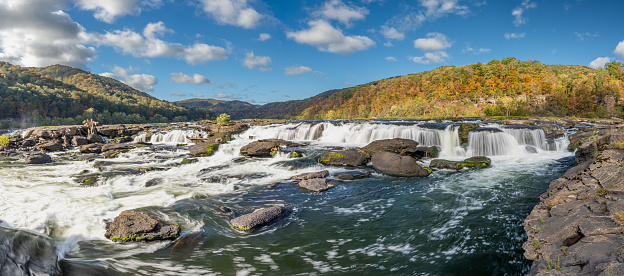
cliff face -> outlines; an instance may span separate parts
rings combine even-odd
[[[624,124],[610,128],[575,134],[571,140],[580,145],[576,151],[575,158],[578,165],[568,170],[562,177],[551,182],[548,190],[539,197],[541,201],[532,211],[525,221],[525,230],[529,239],[523,245],[526,259],[534,260],[529,275],[624,275]]]

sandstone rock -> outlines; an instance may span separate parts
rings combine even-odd
[[[89,143],[89,140],[87,138],[80,136],[74,136],[72,139],[72,145],[74,146],[78,146],[85,145]]]
[[[123,125],[104,125],[102,126],[97,126],[97,132],[102,135],[106,136],[110,138],[114,138],[118,136],[124,136],[130,133],[126,133],[126,127]]]
[[[105,141],[102,136],[101,136],[97,134],[90,134],[85,138],[87,139],[89,143],[105,143]]]
[[[355,171],[350,171],[348,172],[343,172],[335,174],[334,177],[335,177],[341,180],[353,180],[366,178],[371,176],[369,172]]]
[[[319,192],[327,190],[334,187],[336,185],[330,184],[326,178],[310,178],[312,179],[308,179],[302,180],[298,183],[299,187],[305,190],[315,192]]]
[[[413,176],[424,177],[428,176],[432,172],[428,169],[423,168],[417,164],[414,158],[407,156],[401,156],[397,154],[388,152],[382,152],[384,153],[379,153],[374,156],[371,161],[374,168],[381,172],[385,174],[396,176]]]
[[[105,237],[117,242],[142,241],[165,240],[173,240],[179,236],[180,228],[178,224],[167,224],[156,220],[145,214],[129,210],[123,212],[111,222],[107,223]]]
[[[38,153],[36,154],[28,155],[25,161],[26,164],[42,164],[47,163],[52,161],[51,157],[48,155],[44,153]]]
[[[418,146],[420,144],[416,141],[408,139],[396,138],[390,139],[377,140],[370,143],[361,149],[366,152],[371,156],[373,156],[377,153],[384,152],[390,152],[405,156],[416,156],[416,152],[418,151]]]
[[[196,157],[201,157],[210,156],[214,154],[219,147],[219,144],[198,143],[189,147],[190,154]]]
[[[255,141],[245,146],[240,149],[240,153],[247,156],[254,157],[271,157],[282,148],[305,146],[301,144],[283,140],[281,139],[265,139],[261,140]]]
[[[318,162],[326,165],[341,166],[360,166],[366,164],[370,156],[370,155],[361,149],[349,149],[347,150],[326,152],[321,155]]]
[[[324,178],[330,175],[328,170],[324,170],[322,171],[314,172],[301,174],[294,176],[290,179],[297,180],[306,180],[316,178]]]
[[[106,144],[102,146],[101,151],[122,151],[132,149],[136,147],[136,145],[128,143],[118,143],[120,144],[114,143],[109,143],[111,144]]]
[[[100,153],[102,150],[102,144],[86,144],[88,145],[83,145],[79,147],[80,152],[85,153]]]
[[[230,220],[230,223],[235,227],[243,231],[252,231],[260,227],[270,223],[275,220],[281,217],[285,213],[285,208],[280,206],[273,206],[275,207],[264,208],[256,211],[252,213],[246,214]]]
[[[36,145],[36,142],[34,140],[30,139],[25,139],[27,140],[22,141],[21,147],[24,148],[32,147]]]
[[[45,143],[39,145],[40,148],[45,150],[48,151],[58,151],[63,149],[63,145],[57,142],[51,141],[53,142],[49,142]]]
[[[434,168],[460,170],[464,168],[473,169],[477,169],[486,168],[491,166],[491,159],[487,157],[483,156],[477,156],[466,159],[462,161],[453,161],[441,159],[436,159],[431,161],[430,166],[432,168]]]

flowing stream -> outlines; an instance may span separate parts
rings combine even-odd
[[[53,154],[54,163],[42,165],[24,165],[22,160],[0,159],[0,221],[2,226],[37,233],[52,240],[67,275],[317,275],[321,274],[370,275],[524,275],[531,264],[523,258],[522,244],[524,240],[523,221],[551,181],[559,177],[571,166],[573,155],[566,151],[568,139],[547,140],[542,130],[529,128],[508,128],[497,125],[482,125],[493,131],[470,132],[468,145],[460,145],[458,123],[437,123],[417,121],[345,122],[296,122],[288,124],[252,127],[220,147],[215,156],[198,158],[196,163],[179,165],[183,158],[188,157],[188,138],[205,137],[205,133],[192,130],[176,130],[137,137],[134,141],[151,141],[153,146],[134,149],[113,159],[99,159],[108,163],[100,170],[93,167],[94,161],[75,161],[76,150]],[[322,166],[315,161],[323,152],[340,147],[361,147],[376,139],[405,138],[417,140],[422,146],[440,146],[441,158],[461,160],[470,156],[487,155],[493,160],[492,167],[483,170],[437,171],[425,178],[403,178],[377,174],[371,167],[351,168]],[[181,225],[184,242],[114,243],[104,238],[105,222],[130,209],[137,209]],[[229,226],[229,219],[215,210],[222,205],[231,208],[241,214],[276,205],[286,206],[292,211],[284,218],[252,233],[241,233]],[[294,175],[328,169],[331,174],[352,170],[372,172],[371,178],[342,182],[333,189],[320,193],[304,192],[288,179]],[[253,141],[266,138],[277,138],[308,143],[301,158],[288,158],[285,153],[266,159],[240,157],[239,149]],[[97,175],[97,185],[84,187],[74,180],[85,174]],[[149,170],[145,173],[137,173],[140,168]],[[429,159],[420,164],[427,167]]]

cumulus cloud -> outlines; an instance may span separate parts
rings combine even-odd
[[[425,16],[433,19],[441,17],[450,14],[465,15],[469,13],[469,9],[467,6],[459,4],[459,0],[420,0],[420,5],[426,9]]]
[[[343,1],[339,0],[331,0],[324,3],[323,8],[317,13],[317,16],[321,16],[327,19],[332,20],[336,20],[342,23],[347,27],[351,27],[351,21],[356,20],[363,20],[369,13],[368,9],[351,5],[346,5]]]
[[[246,58],[244,59],[242,64],[246,67],[250,69],[262,71],[270,71],[272,70],[271,65],[271,58],[267,56],[255,56],[253,52],[250,52],[246,54]]]
[[[221,47],[199,43],[189,46],[164,41],[158,38],[166,33],[172,33],[173,30],[166,28],[163,22],[148,23],[143,31],[143,35],[129,29],[111,31],[104,34],[91,34],[92,41],[98,45],[112,46],[125,54],[129,54],[135,57],[146,57],[150,58],[159,57],[175,57],[184,60],[191,65],[202,64],[211,61],[227,59],[228,50]]]
[[[271,35],[267,33],[261,33],[258,38],[259,41],[265,41],[271,38]]]
[[[261,20],[264,16],[248,5],[247,0],[199,0],[203,7],[204,12],[213,16],[216,21],[220,24],[238,26],[247,29],[252,29],[258,26]]]
[[[55,64],[62,64],[87,69],[86,63],[96,58],[97,52],[95,48],[87,46],[88,36],[85,29],[79,24],[73,21],[71,17],[60,9],[65,5],[65,1],[59,0],[55,1],[37,0],[21,0],[19,1],[0,1],[0,59],[5,61],[24,66],[40,67]]]
[[[468,6],[462,5],[459,4],[459,0],[418,0],[420,8],[417,10],[408,6],[403,7],[403,12],[388,20],[384,26],[393,27],[402,33],[409,31],[413,31],[421,27],[424,22],[428,21],[432,21],[450,14],[462,15],[466,15],[470,13]],[[477,3],[475,5],[479,6],[481,4]]]
[[[375,42],[365,36],[345,36],[341,30],[335,28],[325,20],[314,20],[307,23],[310,27],[310,29],[293,32],[287,32],[287,37],[292,39],[301,44],[306,44],[316,46],[318,50],[345,55],[351,54],[355,52],[365,50],[371,47],[375,46]]]
[[[177,72],[179,73],[171,73],[171,80],[175,83],[197,84],[210,84],[210,82],[207,78],[202,75],[198,74],[197,73],[192,76],[187,75],[181,72]]]
[[[532,9],[537,7],[536,3],[529,0],[526,0],[521,3],[521,5],[517,7],[512,10],[512,14],[514,17],[513,23],[515,26],[519,26],[525,24],[528,20],[529,19],[524,16],[524,12],[529,9]]]
[[[619,42],[614,51],[614,53],[623,59],[624,59],[624,41],[620,41],[622,42]]]
[[[80,9],[94,11],[94,17],[99,20],[109,23],[111,23],[118,17],[126,15],[135,15],[140,13],[141,11],[139,0],[104,0],[106,1],[98,0],[73,0]],[[146,1],[147,4],[152,6],[157,5],[158,1]]]
[[[507,39],[517,39],[524,38],[526,34],[527,33],[505,33],[504,36]]]
[[[138,70],[130,66],[128,69],[117,66],[115,66],[112,71],[100,74],[102,76],[116,79],[138,90],[145,92],[149,92],[154,91],[153,85],[157,84],[158,81],[156,77],[151,75],[145,74],[131,74]]]
[[[294,66],[290,67],[286,67],[285,70],[285,74],[290,76],[302,74],[307,73],[314,73],[314,70],[306,66]]]
[[[398,60],[394,57],[390,56],[386,57],[385,58],[386,61],[390,61],[394,62]]]
[[[401,32],[399,32],[396,28],[392,27],[389,27],[385,25],[383,25],[380,30],[380,32],[385,38],[390,39],[398,40],[402,40],[405,38],[405,34]]]
[[[433,32],[434,33],[428,33],[425,38],[420,38],[414,41],[414,47],[421,50],[426,51],[440,51],[447,48],[451,47],[451,43],[450,43],[445,35],[441,33],[437,33]]]
[[[607,57],[599,57],[597,58],[591,62],[590,61],[589,67],[596,69],[599,69],[604,68],[605,64],[611,62],[611,58]]]
[[[445,58],[448,58],[449,56],[446,52],[442,51],[437,51],[439,52],[431,52],[427,53],[426,52],[424,56],[410,58],[413,62],[423,64],[430,64],[441,63],[445,62]]]

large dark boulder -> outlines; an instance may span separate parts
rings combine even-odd
[[[198,143],[189,147],[190,154],[196,157],[201,157],[210,156],[214,154],[217,150],[219,148],[219,144],[202,143]]]
[[[389,175],[398,176],[406,176],[411,177],[413,176],[424,177],[428,176],[431,172],[429,169],[423,168],[417,164],[414,158],[409,156],[402,156],[395,153],[386,152],[382,152],[377,154],[371,159],[373,167],[382,173]]]
[[[129,210],[124,211],[111,222],[107,223],[105,237],[117,242],[141,241],[170,240],[176,239],[179,235],[180,229],[179,225],[175,224],[169,224],[156,220],[145,214]]]
[[[44,237],[28,232],[0,227],[0,275],[59,275],[63,275],[59,265],[54,242]]]
[[[416,156],[416,152],[418,151],[418,142],[410,139],[395,138],[391,139],[376,140],[370,143],[361,149],[367,152],[370,156],[374,156],[376,153],[383,152],[390,152],[405,156]]]
[[[313,178],[309,179],[302,180],[298,183],[299,187],[304,190],[314,192],[319,192],[327,190],[334,187],[335,185],[331,183],[325,178]]]
[[[430,164],[430,168],[449,169],[456,170],[460,170],[464,168],[473,169],[478,169],[487,168],[491,166],[491,159],[487,157],[483,156],[477,156],[466,159],[462,161],[454,161],[442,159],[438,159],[432,160]]]
[[[48,155],[44,153],[35,153],[37,154],[28,155],[26,158],[25,163],[28,164],[42,164],[47,163],[52,161],[51,157]]]
[[[245,146],[240,149],[240,153],[243,155],[253,157],[270,157],[272,156],[283,148],[304,146],[304,144],[297,143],[284,140],[280,139],[265,139],[261,140],[255,141]]]
[[[360,166],[366,164],[371,155],[361,149],[347,149],[349,150],[334,151],[326,152],[321,155],[318,162],[326,165],[341,166]]]
[[[235,227],[243,231],[252,231],[273,221],[281,217],[285,212],[285,208],[280,206],[273,206],[275,207],[264,208],[256,211],[252,213],[246,214],[230,220],[230,223]]]

